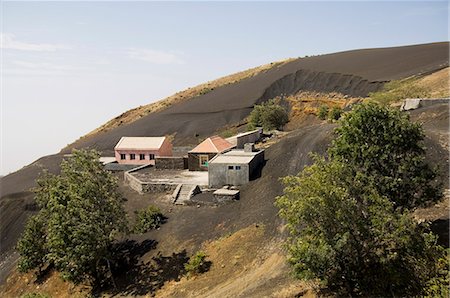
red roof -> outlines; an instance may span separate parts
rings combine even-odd
[[[219,136],[214,136],[206,139],[189,152],[194,153],[220,153],[232,148],[236,146],[232,144]]]

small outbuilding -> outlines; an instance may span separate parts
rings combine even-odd
[[[262,132],[262,128],[258,128],[258,129],[238,134],[234,136],[225,139],[229,142],[234,145],[235,145],[236,149],[243,149],[245,144],[250,143],[254,143],[258,142],[261,138]]]
[[[260,172],[264,162],[264,150],[255,150],[253,145],[246,144],[245,149],[243,150],[232,150],[222,154],[220,154],[215,157],[209,162],[208,177],[208,183],[210,188],[220,188],[225,185],[231,185],[238,186],[243,185],[256,178]]]
[[[172,145],[170,140],[166,137],[122,137],[115,147],[115,155],[116,161],[120,164],[155,164],[155,157],[172,156]]]
[[[228,151],[235,147],[234,145],[219,136],[213,136],[206,139],[190,151],[188,153],[188,167],[190,171],[208,171],[209,161],[213,158],[218,154]]]

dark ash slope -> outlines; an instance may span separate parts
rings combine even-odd
[[[247,116],[254,104],[281,94],[290,94],[302,90],[325,91],[323,92],[335,91],[354,96],[363,96],[370,92],[378,89],[387,80],[403,78],[416,74],[431,72],[448,65],[449,42],[403,47],[359,50],[298,59],[237,83],[220,87],[209,93],[176,105],[158,113],[148,115],[134,122],[104,133],[100,133],[77,141],[70,148],[66,148],[59,154],[45,157],[25,168],[1,178],[1,197],[0,201],[1,223],[1,241],[0,254],[11,249],[23,228],[24,221],[29,212],[25,211],[34,198],[29,191],[42,168],[47,168],[53,172],[57,171],[63,154],[69,152],[73,148],[94,147],[110,155],[114,146],[121,136],[156,136],[176,133],[175,144],[194,142],[194,135],[198,134],[201,137],[209,136],[224,126],[238,122]],[[278,172],[270,173],[270,160],[265,175],[242,193],[249,196],[271,196],[280,190],[279,186],[271,190],[257,191],[257,185],[265,182],[268,186],[280,176]],[[276,147],[270,151],[277,150],[282,155],[293,150],[288,143],[283,143],[286,147]],[[301,158],[295,155],[292,160],[286,160],[286,165],[296,163]],[[237,212],[241,218],[247,216],[248,211]],[[294,167],[292,171],[297,171],[299,167]],[[302,151],[303,156],[309,152]]]

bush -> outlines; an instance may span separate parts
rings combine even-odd
[[[206,261],[206,257],[207,257],[206,253],[202,251],[199,251],[194,254],[184,266],[188,277],[195,275],[206,272],[209,268],[210,264],[210,262]]]
[[[316,157],[315,164],[307,168],[297,176],[283,178],[285,189],[283,196],[277,198],[276,203],[280,210],[280,216],[286,220],[291,237],[287,246],[290,262],[297,277],[303,279],[320,279],[326,286],[342,295],[384,296],[388,294],[398,296],[415,296],[423,293],[423,289],[429,287],[432,292],[442,291],[443,282],[435,278],[439,271],[439,259],[443,257],[443,249],[436,244],[436,237],[427,231],[427,227],[417,224],[408,213],[403,213],[395,209],[391,201],[379,194],[373,184],[363,173],[357,173],[347,164],[337,160],[327,161]],[[428,286],[434,278],[436,285]]]
[[[425,153],[422,142],[424,136],[420,125],[409,122],[407,114],[371,103],[358,106],[340,122],[341,126],[336,129],[337,136],[328,151],[329,160],[315,156],[313,165],[305,168],[299,175],[284,178],[284,195],[276,198],[276,204],[280,209],[279,214],[286,222],[291,236],[287,244],[289,260],[297,277],[304,279],[318,279],[340,295],[387,296],[408,296],[448,297],[448,253],[437,242],[437,237],[430,232],[427,224],[417,224],[409,210],[440,199],[440,188],[433,183],[435,175],[425,162]]]
[[[134,227],[134,232],[143,234],[153,229],[157,229],[164,221],[164,217],[159,208],[151,205],[144,209],[136,211],[137,216],[136,223]]]
[[[20,257],[18,263],[19,270],[27,271],[47,265],[55,267],[62,275],[64,279],[77,283],[85,281],[91,282],[103,276],[103,270],[101,265],[111,257],[109,249],[117,234],[126,230],[127,219],[124,211],[122,198],[118,191],[117,180],[111,173],[104,170],[102,165],[99,161],[100,154],[93,150],[74,150],[71,157],[62,161],[60,175],[47,174],[37,180],[36,201],[40,208],[39,213],[35,216],[31,217],[17,246]]]
[[[425,161],[425,150],[423,144],[424,135],[422,127],[418,124],[410,122],[408,114],[403,113],[396,109],[381,106],[374,103],[358,105],[346,115],[335,132],[337,136],[328,151],[329,155],[352,165],[354,169],[364,173],[371,178],[380,195],[390,198],[394,203],[396,207],[411,209],[441,199],[440,186],[435,184],[436,172]]]
[[[329,109],[327,105],[321,105],[318,110],[318,115],[317,115],[319,119],[323,120],[327,119],[329,111]]]
[[[334,121],[339,120],[342,114],[342,108],[338,107],[334,107],[329,111],[328,118],[330,121]]]
[[[253,129],[257,127],[262,127],[266,130],[270,130],[277,129],[281,130],[288,121],[289,120],[288,116],[287,111],[274,100],[272,99],[260,105],[255,105],[249,117],[249,129]]]

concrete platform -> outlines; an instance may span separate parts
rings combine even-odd
[[[178,184],[186,184],[197,185],[205,187],[208,185],[208,172],[181,170],[160,170],[151,167],[129,173],[134,177],[135,177],[144,183],[155,183]]]

